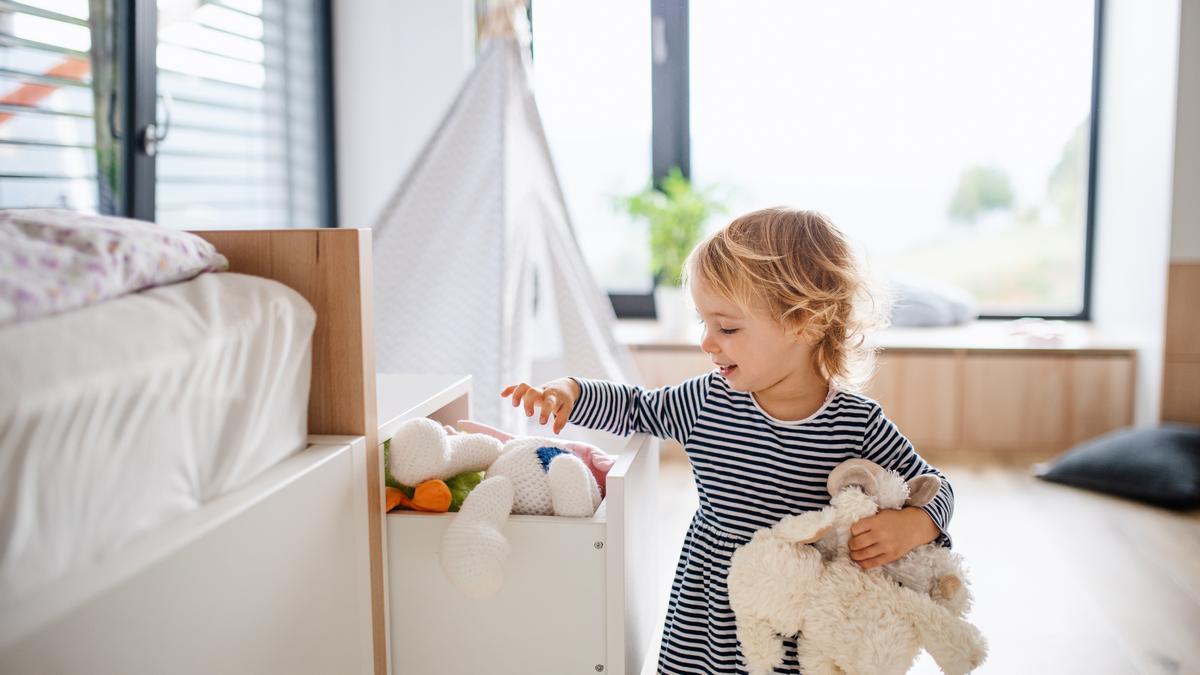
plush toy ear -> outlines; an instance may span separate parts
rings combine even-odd
[[[925,474],[916,477],[908,481],[909,496],[905,502],[905,506],[915,506],[919,507],[928,504],[937,494],[940,489],[941,480],[936,474]]]
[[[592,473],[600,489],[601,497],[606,494],[606,482],[607,474],[615,462],[615,458],[596,447],[582,442],[568,442],[563,445],[568,448],[586,464]]]
[[[488,425],[470,420],[460,420],[455,424],[458,428],[467,433],[480,433],[488,435],[499,440],[503,443],[506,443],[514,437],[512,435]]]
[[[878,488],[876,473],[881,470],[879,466],[873,462],[863,459],[851,459],[843,462],[833,469],[827,482],[828,491],[831,496],[835,496],[845,488],[852,485],[860,486],[866,495],[876,495]]]

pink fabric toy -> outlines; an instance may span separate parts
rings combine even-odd
[[[606,493],[606,475],[615,462],[615,458],[596,447],[588,443],[561,441],[560,445],[570,450],[583,461],[592,473],[599,487],[602,498]],[[468,433],[480,433],[488,435],[505,443],[512,439],[512,435],[485,424],[469,420],[458,420],[456,429]],[[448,427],[451,432],[456,431]]]

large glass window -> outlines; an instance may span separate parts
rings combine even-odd
[[[48,207],[112,213],[119,212],[119,148],[109,131],[115,88],[112,2],[81,0],[30,0],[0,3],[0,207]]]
[[[120,5],[114,0],[0,0],[0,207],[56,207],[152,218],[171,227],[280,227],[333,225],[327,100],[325,23],[327,0],[133,0]],[[158,16],[149,43],[131,34],[133,17]],[[132,99],[143,112],[121,111],[122,104]],[[117,82],[118,73],[137,72],[132,82]],[[143,143],[148,123],[158,143]],[[157,44],[153,54],[142,44]]]
[[[613,203],[616,196],[631,194],[645,187],[650,179],[651,125],[650,14],[646,0],[582,3],[571,0],[536,0],[532,5],[532,18],[535,89],[539,108],[578,241],[598,281],[611,290],[648,292],[652,285],[646,228],[615,210]]]
[[[1095,95],[1097,1],[968,3],[940,0],[919,3],[750,0],[730,1],[642,0],[587,5],[560,0],[539,0],[533,5],[534,51],[539,103],[580,242],[597,278],[613,293],[646,292],[651,284],[645,230],[611,208],[611,198],[645,186],[650,156],[652,24],[659,35],[655,48],[672,53],[655,94],[655,139],[690,138],[690,143],[661,143],[671,157],[655,157],[654,166],[681,165],[699,187],[716,187],[732,216],[776,203],[826,212],[861,246],[875,273],[898,281],[958,286],[973,295],[983,315],[1086,317]]]
[[[317,3],[313,0],[158,0],[158,94],[170,107],[170,129],[160,146],[157,167],[156,221],[179,227],[312,227],[321,226],[318,115],[320,104],[317,52]]]
[[[863,246],[874,267],[888,276],[955,284],[973,294],[984,314],[1080,315],[1084,308],[1090,115],[1092,109],[1094,2],[1089,0],[982,3],[935,0],[920,3],[744,0],[690,3],[690,59],[692,171],[696,183],[728,186],[733,214],[779,203],[824,211]]]

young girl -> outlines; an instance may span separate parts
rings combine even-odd
[[[940,473],[925,462],[874,401],[852,392],[870,366],[871,352],[862,345],[870,296],[845,237],[821,214],[773,207],[742,216],[702,242],[689,256],[686,266],[687,283],[705,328],[701,346],[717,369],[681,384],[653,390],[585,378],[563,378],[535,388],[521,383],[503,391],[531,417],[539,407],[542,425],[553,415],[555,434],[567,423],[619,433],[644,432],[681,442],[692,465],[700,504],[687,532],[671,590],[659,660],[659,673],[744,673],[725,581],[733,552],[761,528],[770,527],[786,516],[829,504],[826,481],[831,469],[848,458],[863,457],[911,478],[924,473]],[[858,522],[852,529],[851,557],[866,570],[894,561],[915,547],[934,540],[949,547],[946,529],[953,507],[953,490],[943,476],[941,492],[927,507],[887,510]],[[788,641],[784,672],[799,673],[794,641]]]

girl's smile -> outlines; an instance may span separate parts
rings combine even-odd
[[[721,375],[738,391],[750,392],[767,413],[783,419],[801,419],[814,410],[824,401],[829,385],[813,371],[810,346],[799,336],[786,330],[781,323],[758,311],[751,311],[714,293],[700,279],[689,285],[693,299],[704,326],[701,348],[709,356]]]

